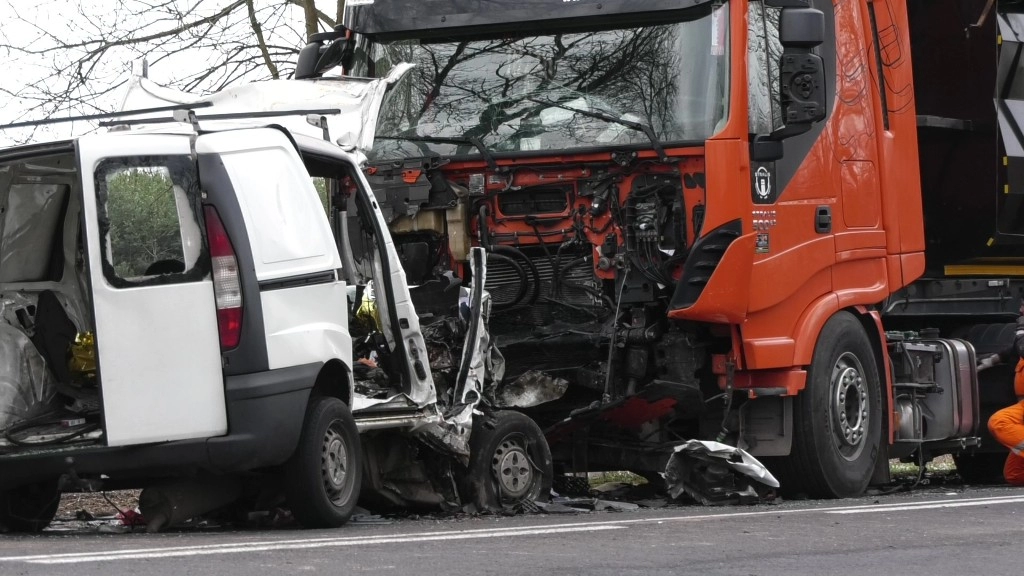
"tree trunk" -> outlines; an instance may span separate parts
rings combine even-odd
[[[318,18],[314,0],[304,0],[305,24],[305,28],[308,41],[313,35],[317,33],[319,29],[318,24]]]

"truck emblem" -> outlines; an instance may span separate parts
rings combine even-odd
[[[770,172],[766,167],[762,166],[757,169],[755,173],[755,187],[756,193],[759,199],[768,199],[771,193],[771,183]]]

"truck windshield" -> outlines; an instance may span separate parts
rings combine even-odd
[[[728,100],[728,21],[726,4],[698,8],[689,17],[640,27],[482,39],[429,41],[407,40],[374,43],[369,51],[375,76],[384,76],[393,65],[405,61],[417,65],[388,93],[381,111],[375,144],[369,155],[371,161],[438,154],[445,156],[480,156],[480,143],[491,153],[653,146],[650,137],[636,126],[650,127],[661,143],[699,143],[716,133],[725,124]]]

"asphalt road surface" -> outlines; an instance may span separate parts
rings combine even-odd
[[[979,489],[931,488],[903,494],[834,501],[808,501],[746,507],[710,508],[691,506],[633,512],[607,512],[568,516],[481,517],[446,520],[397,521],[386,525],[351,524],[338,530],[287,530],[252,532],[183,532],[155,535],[82,533],[0,538],[0,575],[145,574],[149,576],[200,574],[236,576],[313,573],[407,575],[559,574],[617,575],[650,574],[823,575],[827,574],[886,575],[1020,574],[1024,529],[1024,489],[999,487]]]

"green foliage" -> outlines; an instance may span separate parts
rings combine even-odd
[[[112,263],[118,275],[123,278],[141,277],[152,263],[162,260],[184,260],[180,229],[172,182],[166,169],[160,168],[127,168],[107,175],[108,192],[107,213],[110,224],[110,243],[112,254]]]
[[[326,180],[321,177],[313,177],[312,181],[316,189],[324,208],[325,212],[329,213],[329,208]]]

